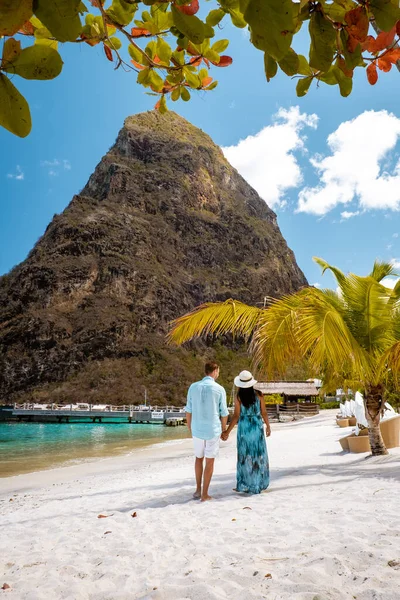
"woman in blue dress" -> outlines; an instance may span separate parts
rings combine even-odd
[[[237,438],[237,480],[236,491],[257,494],[268,488],[269,484],[269,463],[263,424],[265,422],[267,438],[272,434],[262,394],[253,387],[257,382],[249,371],[243,371],[235,378],[234,382],[238,389],[233,417],[228,428],[222,434],[222,439],[227,440],[234,426],[238,423]]]

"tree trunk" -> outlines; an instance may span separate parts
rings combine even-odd
[[[367,386],[365,397],[366,417],[368,422],[369,434],[369,438],[372,454],[374,456],[389,454],[383,441],[380,429],[380,420],[382,408],[384,406],[383,393],[383,386]]]

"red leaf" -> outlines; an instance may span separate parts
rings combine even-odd
[[[397,20],[396,27],[396,34],[400,36],[400,19],[398,22]]]
[[[396,34],[396,26],[395,26],[388,32],[383,32],[385,31],[380,32],[376,39],[375,46],[375,52],[377,52],[385,49],[389,47],[390,47],[394,40],[394,38]]]
[[[377,65],[379,69],[385,72],[389,72],[390,71],[392,67],[392,63],[388,60],[386,60],[386,56],[377,60]]]
[[[111,516],[113,516],[113,514],[109,515],[100,514],[97,518],[107,518]]]
[[[30,21],[27,21],[21,28],[19,32],[25,34],[29,35],[33,35],[35,30],[35,29]]]
[[[346,65],[346,64],[345,60],[341,57],[340,56],[337,60],[337,64],[338,66],[347,77],[353,77],[353,69],[349,69]]]
[[[137,512],[133,512],[131,515],[131,517],[135,518],[136,516],[137,518]],[[158,102],[157,104],[159,104]]]
[[[211,84],[211,83],[213,80],[213,78],[209,76],[207,77],[205,77],[202,81],[202,87],[206,87]]]
[[[4,583],[1,589],[4,590],[11,589],[11,586],[9,584],[5,583]]]
[[[158,110],[160,108],[161,102],[161,98],[160,98],[154,107],[154,109]],[[136,513],[135,513],[131,515],[132,517],[136,516]]]
[[[375,61],[368,66],[366,70],[368,82],[372,85],[375,85],[378,79],[378,75]]]
[[[99,40],[98,39],[88,38],[83,34],[80,35],[81,39],[85,40],[86,43],[92,47],[98,44],[99,42]]]
[[[233,61],[233,60],[230,56],[222,55],[221,57],[220,55],[220,60],[218,63],[211,61],[212,63],[213,64],[218,67],[226,67],[231,65]]]
[[[383,55],[382,58],[384,60],[393,63],[393,64],[400,60],[400,49],[396,48],[394,48],[388,52]]]
[[[202,57],[200,56],[195,56],[197,57],[192,57],[189,62],[192,66],[198,66],[200,65],[202,61]]]
[[[146,68],[145,66],[137,62],[132,59],[131,61],[132,63],[137,69],[142,70]]]
[[[132,37],[138,37],[151,35],[150,31],[149,31],[146,29],[137,27],[133,27],[131,30],[131,33]]]
[[[347,25],[347,31],[349,35],[360,42],[363,42],[366,38],[368,34],[369,24],[369,19],[366,10],[364,6],[359,6],[356,8],[351,10],[346,13],[345,18]]]
[[[210,62],[207,58],[203,57],[203,60],[207,67],[210,68]]]
[[[175,6],[178,10],[184,14],[189,15],[193,15],[197,13],[199,9],[199,1],[197,0],[192,0],[187,4],[183,5],[179,5],[181,6],[175,4]]]
[[[363,51],[367,51],[373,54],[375,53],[375,48],[376,40],[373,36],[369,35],[368,35],[364,42],[361,44],[361,48]]]
[[[109,61],[113,62],[113,58],[111,49],[108,46],[104,45],[104,49],[106,56]]]

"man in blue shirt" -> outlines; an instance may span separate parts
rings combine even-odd
[[[214,362],[206,362],[205,367],[205,376],[202,380],[192,384],[188,390],[186,410],[187,425],[192,435],[196,460],[195,461],[196,489],[193,498],[201,498],[202,502],[212,499],[210,498],[208,491],[214,468],[214,460],[218,454],[221,432],[226,430],[228,414],[225,389],[215,381],[219,375],[219,365]],[[206,464],[203,472],[204,457]]]

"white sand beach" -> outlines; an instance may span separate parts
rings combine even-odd
[[[231,491],[235,484],[235,434],[222,446],[210,490],[215,499],[203,504],[190,498],[193,490],[193,463],[190,440],[155,447],[124,456],[0,480],[1,535],[0,542],[0,587],[6,582],[11,588],[1,592],[5,597],[28,600],[112,600],[116,599],[189,600],[282,600],[398,600],[400,596],[400,450],[392,450],[389,456],[366,459],[366,455],[343,454],[336,440],[345,432],[334,425],[334,411],[326,411],[316,417],[294,423],[272,424],[272,435],[268,442],[271,471],[270,490],[258,496],[248,496]]]

